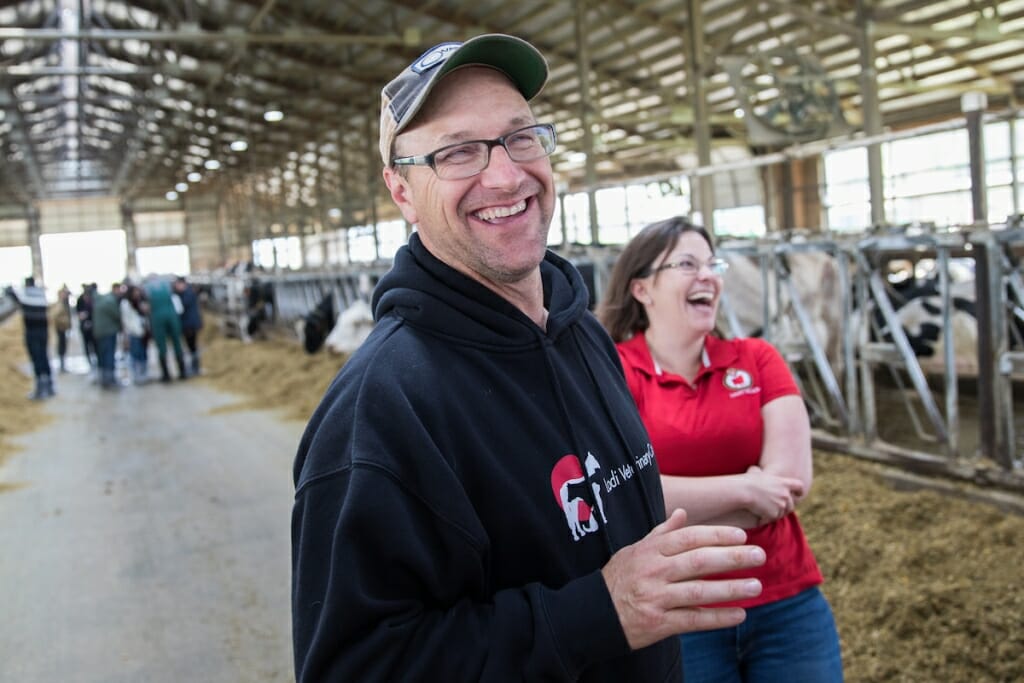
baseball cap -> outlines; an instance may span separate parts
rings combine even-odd
[[[528,102],[540,92],[547,80],[548,70],[546,60],[535,47],[520,38],[501,34],[484,34],[462,42],[445,42],[430,48],[383,88],[379,139],[380,153],[385,166],[390,165],[392,148],[395,137],[413,120],[436,84],[443,76],[460,67],[470,65],[481,65],[491,67],[505,73]]]

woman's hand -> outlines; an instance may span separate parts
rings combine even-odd
[[[804,484],[800,479],[775,475],[765,471],[756,464],[748,468],[744,476],[744,481],[748,488],[748,500],[747,509],[758,518],[760,524],[765,524],[780,519],[794,510],[796,503],[803,495]]]

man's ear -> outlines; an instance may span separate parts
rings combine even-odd
[[[417,217],[413,202],[413,191],[408,181],[398,171],[391,167],[384,167],[383,172],[383,178],[393,200],[400,210],[406,222],[412,225],[417,224]]]

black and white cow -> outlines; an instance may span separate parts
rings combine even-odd
[[[325,341],[327,348],[333,352],[343,354],[352,354],[369,335],[373,328],[374,324],[373,314],[369,304],[360,298],[351,301],[340,314],[333,328]]]
[[[334,297],[332,293],[326,293],[314,309],[313,309],[303,317],[301,325],[300,334],[305,351],[310,354],[316,353],[322,348],[328,335],[334,327],[336,322],[336,317],[334,309]]]
[[[921,359],[942,359],[945,354],[943,328],[943,303],[937,275],[930,275],[919,280],[911,280],[905,283],[887,285],[887,292],[898,319],[916,356]],[[972,278],[950,283],[950,301],[952,308],[950,315],[954,349],[959,365],[970,365],[969,359],[976,358],[976,349],[978,334],[975,299],[975,284]],[[892,339],[879,311],[875,310],[875,316],[883,335],[883,339]]]

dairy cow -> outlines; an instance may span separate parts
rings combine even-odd
[[[339,315],[336,323],[325,341],[327,348],[334,353],[350,354],[355,351],[372,331],[374,324],[372,311],[368,303],[362,299],[355,299]]]
[[[764,309],[764,293],[767,291],[773,343],[782,348],[805,338],[796,321],[793,301],[786,288],[782,288],[777,300],[774,294],[777,287],[777,275],[773,268],[768,269],[766,283],[757,259],[722,249],[717,253],[729,262],[730,266],[724,277],[725,300],[719,311],[719,327],[731,335],[744,336],[761,336],[765,328]],[[839,363],[842,325],[838,263],[830,254],[820,251],[799,251],[786,254],[783,261],[800,303],[810,319],[813,334],[834,366]]]
[[[310,354],[316,353],[324,344],[329,334],[336,324],[336,317],[334,309],[334,297],[331,292],[323,296],[315,308],[304,316],[299,325],[299,334],[306,352]]]

